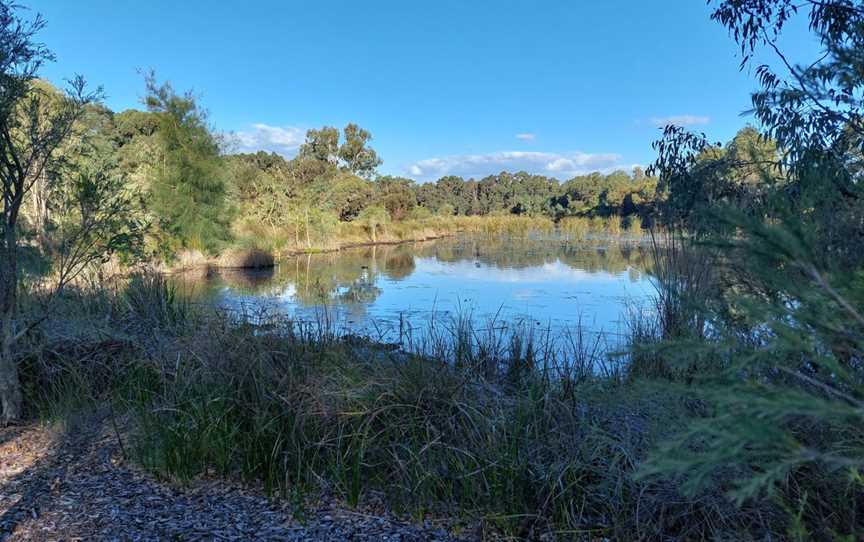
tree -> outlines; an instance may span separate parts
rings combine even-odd
[[[385,208],[376,205],[364,208],[358,215],[356,221],[364,225],[368,230],[373,243],[377,243],[377,232],[380,227],[390,223],[390,216]]]
[[[22,415],[22,397],[15,344],[51,314],[47,306],[37,315],[23,315],[19,303],[19,233],[22,205],[35,184],[52,164],[56,153],[63,144],[76,137],[75,126],[85,113],[87,106],[99,99],[99,92],[89,93],[81,76],[74,78],[62,100],[47,107],[45,92],[34,82],[41,67],[53,58],[51,52],[35,40],[35,36],[44,26],[44,20],[38,15],[30,21],[20,18],[13,3],[0,2],[0,187],[3,203],[0,226],[0,409],[3,422],[9,423]],[[59,234],[52,299],[89,264],[108,257],[117,249],[140,238],[140,231],[131,215],[132,200],[119,193],[117,183],[106,176],[83,174],[59,192],[65,201],[61,208],[76,209],[75,213],[67,216]]]
[[[397,221],[406,218],[409,214],[417,205],[417,200],[414,190],[414,183],[409,179],[388,176],[384,176],[375,181],[375,200],[384,206],[393,220]]]
[[[129,182],[145,193],[149,193],[152,182],[155,177],[155,168],[161,161],[161,142],[157,134],[159,127],[159,115],[151,112],[132,110],[126,110],[113,116],[113,128],[109,134],[115,146],[114,156],[119,170]]]
[[[339,157],[347,170],[360,177],[369,178],[375,173],[375,169],[382,163],[375,150],[367,146],[372,139],[371,133],[350,122],[343,130],[344,140],[338,151]]]
[[[320,201],[324,207],[332,209],[337,215],[341,221],[351,221],[372,201],[373,187],[370,182],[348,172],[340,172],[334,176],[321,179],[311,188],[312,192],[309,196],[315,201]]]
[[[709,144],[705,136],[668,126],[657,146],[659,156],[654,168],[660,175],[659,189],[668,192],[673,211],[689,210],[693,201],[730,227],[705,234],[710,242],[700,246],[726,246],[717,292],[698,307],[712,335],[690,349],[682,343],[664,345],[665,351],[677,350],[683,363],[706,359],[717,366],[705,371],[695,364],[687,389],[699,392],[700,413],[648,463],[650,471],[683,476],[688,490],[697,490],[720,477],[740,501],[764,494],[776,496],[779,507],[790,512],[789,533],[801,538],[860,538],[861,528],[856,505],[864,494],[860,473],[864,465],[864,373],[861,362],[864,351],[864,285],[861,280],[864,203],[859,168],[864,131],[864,6],[848,0],[727,0],[716,2],[712,17],[727,28],[740,47],[746,68],[760,46],[774,54],[786,74],[775,73],[766,65],[756,67],[760,88],[752,96],[753,110],[765,133],[745,129],[726,147]],[[810,27],[826,49],[820,57],[793,64],[779,48],[778,38],[791,17],[806,10]],[[745,209],[739,196],[755,192],[762,201]]]
[[[305,142],[301,146],[299,152],[299,157],[304,158],[310,158],[322,162],[337,163],[339,151],[339,132],[337,128],[324,126],[320,129],[311,129],[307,131]]]
[[[156,216],[161,234],[161,248],[167,254],[173,254],[179,247],[215,252],[229,236],[229,209],[226,199],[225,172],[217,141],[207,126],[206,113],[200,110],[192,94],[178,95],[169,83],[158,85],[152,72],[146,78],[147,95],[145,101],[149,111],[156,114],[159,122],[156,134],[159,142],[160,162],[154,170],[150,190],[152,201],[151,209]]]
[[[291,213],[293,201],[299,190],[287,172],[289,168],[285,159],[274,153],[259,152],[254,154],[241,154],[228,157],[226,161],[228,165],[232,181],[229,192],[231,200],[239,205],[238,214],[249,225],[263,225],[269,227],[273,234],[290,227],[294,228],[296,244],[299,244],[299,227],[296,215]]]
[[[307,133],[305,142],[301,145],[298,157],[302,159],[310,159],[320,163],[332,164],[342,170],[367,179],[371,178],[375,173],[376,168],[382,163],[375,150],[367,145],[372,139],[371,133],[350,122],[342,131],[342,141],[340,145],[340,131],[333,127],[324,127],[320,129],[310,129]]]

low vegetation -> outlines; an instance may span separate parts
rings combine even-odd
[[[136,276],[121,285],[67,293],[62,305],[67,329],[48,330],[38,351],[57,353],[49,357],[30,357],[24,364],[26,388],[32,391],[32,408],[58,412],[108,400],[130,416],[127,441],[136,459],[154,472],[181,482],[207,473],[240,476],[299,504],[322,489],[334,491],[350,506],[382,492],[394,508],[414,517],[449,515],[482,522],[490,533],[526,537],[547,533],[587,533],[624,539],[649,534],[700,538],[757,521],[763,533],[778,527],[749,507],[739,509],[716,489],[687,500],[675,481],[641,481],[635,474],[654,444],[695,411],[684,397],[668,394],[644,381],[629,379],[625,364],[610,357],[593,337],[577,329],[566,337],[554,337],[515,325],[490,332],[472,328],[465,318],[442,321],[398,350],[351,336],[338,336],[322,321],[310,324],[273,318],[252,326],[236,315],[196,310],[184,303],[160,275]],[[93,325],[90,314],[111,315]]]
[[[178,481],[214,474],[241,477],[302,506],[307,494],[334,492],[349,506],[378,495],[407,516],[448,515],[479,522],[490,536],[575,539],[862,539],[864,443],[864,251],[862,247],[864,123],[862,119],[864,7],[853,1],[716,0],[712,17],[729,31],[744,55],[743,68],[759,50],[777,53],[786,75],[760,64],[752,108],[760,129],[745,128],[725,146],[671,125],[655,145],[658,160],[647,172],[596,174],[560,183],[539,176],[505,173],[478,181],[446,177],[427,185],[376,175],[379,159],[368,132],[355,125],[310,131],[297,158],[226,154],[194,99],[147,77],[146,111],[108,112],[78,79],[65,95],[37,80],[38,68],[52,55],[34,40],[43,22],[21,20],[15,7],[0,1],[0,183],[3,199],[0,250],[0,406],[3,423],[109,405],[134,458],[159,476]],[[192,307],[158,274],[130,273],[136,263],[271,265],[273,255],[433,237],[458,232],[506,234],[510,239],[555,231],[576,241],[649,234],[656,305],[633,308],[627,340],[606,345],[580,330],[554,337],[517,324],[476,328],[466,316],[439,323],[392,346],[334,332],[324,312],[318,323]],[[796,11],[803,11],[826,52],[816,61],[793,65],[780,52],[777,38]]]

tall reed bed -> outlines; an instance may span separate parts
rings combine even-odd
[[[555,229],[555,224],[550,218],[513,215],[489,216],[433,216],[413,218],[382,224],[376,229],[374,239],[367,225],[358,221],[344,222],[321,218],[315,223],[308,226],[301,222],[295,227],[275,228],[259,223],[243,222],[237,226],[235,234],[241,245],[248,244],[279,255],[307,252],[330,251],[356,245],[379,243],[394,243],[429,240],[462,232],[524,236],[532,232],[549,233]]]
[[[625,217],[614,215],[609,217],[565,217],[558,221],[558,230],[571,239],[578,241],[586,240],[592,237],[599,237],[605,240],[610,241],[625,237],[634,238],[644,236],[642,220],[636,215]]]

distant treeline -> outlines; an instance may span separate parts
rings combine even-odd
[[[714,185],[694,195],[691,186],[675,188],[684,195],[676,201],[671,186],[659,186],[657,178],[641,170],[588,173],[565,181],[524,172],[504,172],[479,179],[445,176],[434,182],[418,183],[406,178],[378,175],[377,168],[383,162],[371,145],[372,133],[354,124],[309,130],[297,155],[290,159],[275,153],[232,154],[232,139],[213,130],[193,95],[177,93],[169,84],[159,84],[151,74],[146,79],[145,110],[129,110],[117,113],[94,101],[78,122],[79,143],[66,149],[46,173],[45,181],[36,184],[25,209],[25,232],[39,239],[49,239],[52,227],[63,220],[63,210],[44,203],[54,201],[50,191],[63,190],[63,179],[89,172],[116,177],[126,192],[136,195],[141,222],[147,224],[146,251],[169,260],[184,249],[214,254],[233,244],[251,244],[278,249],[331,247],[334,239],[375,240],[389,229],[402,232],[429,231],[428,219],[436,218],[438,227],[448,217],[516,216],[559,220],[570,217],[617,218],[646,227],[658,219],[661,207],[697,209],[705,199],[723,198],[762,178],[752,165],[737,175],[727,174],[738,163],[754,164],[753,156],[763,154],[772,161],[777,151],[751,128],[745,128],[726,147],[713,147],[703,155],[704,162],[727,164],[722,177],[737,180],[721,194]],[[34,81],[47,107],[63,107],[65,95],[44,81]]]
[[[304,155],[288,160],[275,153],[258,152],[253,154],[237,154],[226,157],[237,173],[237,179],[244,188],[244,197],[250,204],[264,196],[260,189],[271,192],[278,190],[295,197],[308,196],[314,200],[317,191],[338,197],[323,203],[343,221],[353,220],[367,207],[382,206],[393,220],[401,220],[430,214],[468,216],[503,215],[507,214],[551,217],[629,215],[639,213],[649,214],[655,198],[656,179],[648,176],[638,167],[631,173],[621,170],[606,174],[596,172],[574,177],[566,182],[550,177],[522,172],[502,172],[479,179],[445,176],[434,182],[419,183],[407,178],[392,176],[363,177],[350,170],[341,169],[333,162],[319,161]]]

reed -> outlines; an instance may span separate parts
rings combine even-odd
[[[587,239],[588,235],[591,230],[591,223],[589,219],[584,217],[567,217],[559,220],[559,229],[572,240],[581,241]]]
[[[82,326],[75,334],[53,331],[45,334],[41,352],[55,352],[59,360],[34,355],[26,373],[29,389],[46,390],[38,401],[60,410],[111,401],[130,422],[130,443],[135,459],[148,469],[179,482],[205,475],[237,476],[261,485],[275,496],[315,495],[325,487],[352,506],[383,494],[390,507],[415,515],[455,516],[482,523],[485,531],[509,538],[566,538],[576,532],[614,539],[673,537],[695,539],[779,532],[771,502],[735,506],[719,487],[686,497],[674,479],[644,481],[635,475],[652,446],[691,413],[689,404],[629,377],[612,352],[625,346],[579,327],[560,335],[527,322],[477,322],[468,314],[434,317],[425,329],[404,332],[396,349],[359,336],[342,336],[325,311],[315,322],[298,322],[275,315],[191,310],[160,276],[141,276],[116,287],[72,294],[62,320]],[[85,328],[92,321],[100,322],[100,329]]]
[[[635,214],[631,215],[627,218],[626,231],[628,234],[636,236],[641,236],[643,233],[644,224],[640,216]]]
[[[620,236],[622,232],[622,218],[618,215],[612,215],[604,220],[604,229],[609,235],[616,236]]]

